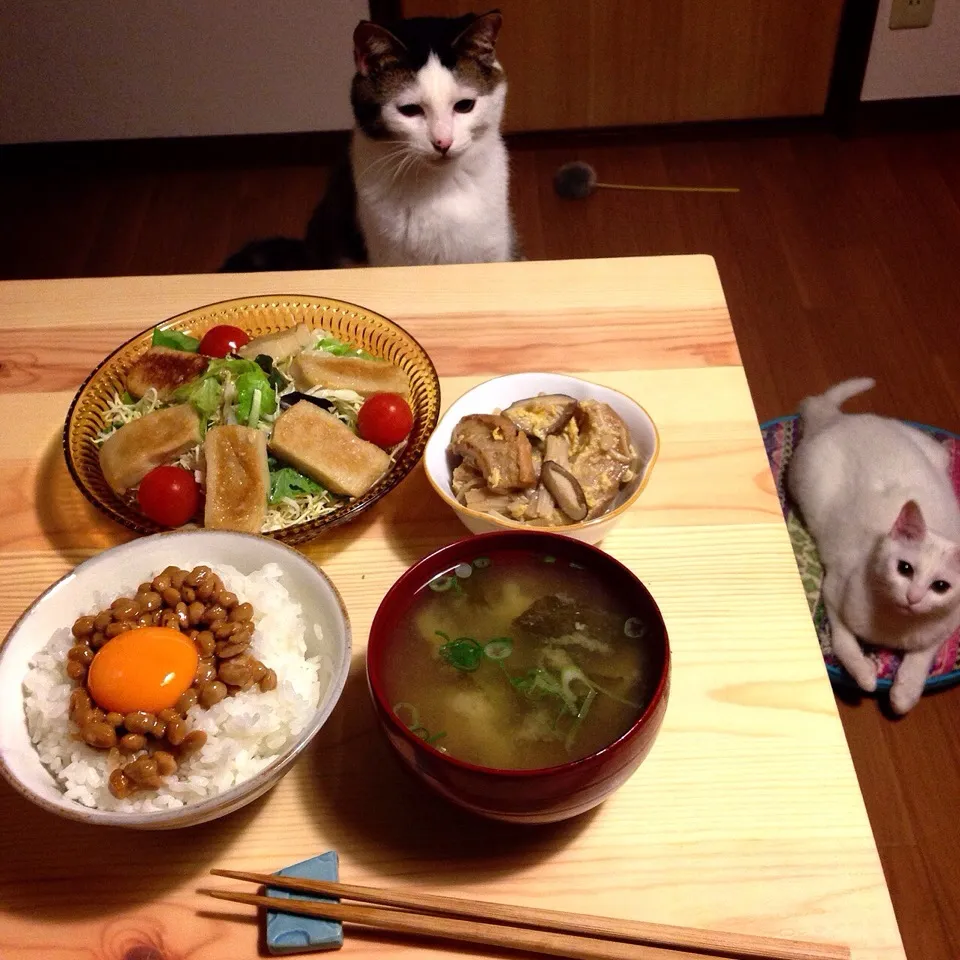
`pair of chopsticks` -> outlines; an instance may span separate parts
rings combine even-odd
[[[555,910],[528,908],[408,891],[394,891],[333,882],[250,872],[212,869],[214,875],[296,892],[304,892],[355,901],[360,903],[318,903],[314,901],[276,898],[218,889],[200,891],[214,898],[291,913],[374,927],[386,931],[585,960],[702,960],[706,957],[760,960],[850,960],[851,952],[847,946],[780,939],[570,913]]]

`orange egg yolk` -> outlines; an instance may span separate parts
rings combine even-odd
[[[90,665],[87,678],[88,689],[96,704],[106,711],[125,713],[144,711],[154,713],[174,706],[181,695],[192,685],[198,664],[198,654],[192,641],[177,630],[161,627],[144,627],[122,633],[110,640],[99,649]]]

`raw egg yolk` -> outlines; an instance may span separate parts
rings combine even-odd
[[[123,713],[142,711],[154,713],[174,706],[179,698],[193,683],[198,663],[198,654],[192,641],[177,630],[161,627],[142,627],[117,635],[99,649],[89,667],[87,683],[92,698],[102,710]]]

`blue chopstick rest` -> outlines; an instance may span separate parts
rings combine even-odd
[[[283,955],[302,952],[339,949],[343,944],[343,931],[341,923],[314,917],[300,916],[268,910],[266,917],[266,948],[271,955]],[[330,851],[277,871],[274,875],[333,881],[338,881],[338,854],[334,851]],[[325,897],[317,894],[289,891],[268,887],[267,896],[279,898],[311,900],[317,902],[338,902],[335,898]]]

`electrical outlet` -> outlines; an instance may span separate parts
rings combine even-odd
[[[935,0],[893,0],[891,10],[889,24],[890,29],[920,28],[930,26],[933,16]]]

